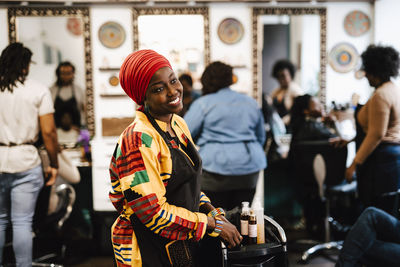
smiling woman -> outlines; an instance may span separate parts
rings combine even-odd
[[[206,236],[206,229],[212,237],[220,236],[230,248],[240,244],[241,236],[235,227],[225,219],[223,212],[217,213],[207,196],[201,192],[199,176],[202,168],[201,160],[194,145],[186,123],[181,117],[175,114],[182,109],[182,86],[166,58],[152,50],[138,50],[127,57],[121,67],[120,76],[121,86],[129,97],[140,106],[134,121],[121,135],[113,153],[110,166],[111,189],[110,198],[120,215],[112,227],[112,240],[117,266],[214,266],[216,262],[202,262],[208,257],[200,257],[201,249],[200,240]],[[184,249],[186,254],[182,255]],[[119,253],[123,250],[124,254]]]
[[[182,102],[183,88],[172,69],[168,67],[163,67],[155,73],[150,81],[149,90],[146,91],[145,110],[147,111],[156,119],[169,123],[173,114],[181,111],[183,107]],[[175,135],[168,126],[168,132],[173,136]]]

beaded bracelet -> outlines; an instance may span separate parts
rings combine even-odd
[[[207,216],[215,218],[215,217],[220,215],[225,216],[225,211],[221,208],[216,208],[212,210],[207,214]]]
[[[218,237],[220,234],[222,230],[224,223],[222,220],[216,219],[215,220],[215,227],[213,231],[214,232],[208,233],[209,236],[214,237]]]

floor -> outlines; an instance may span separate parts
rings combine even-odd
[[[306,264],[299,263],[299,259],[301,258],[301,253],[293,252],[288,253],[289,265],[291,267],[334,267],[335,263],[332,261],[337,257],[333,256],[329,257],[321,255],[313,258]],[[82,261],[81,263],[68,266],[81,267],[109,267],[114,265],[112,257],[108,256],[95,256]]]
[[[334,267],[337,256],[337,252],[333,252],[322,254],[317,255],[313,257],[305,264],[298,262],[301,258],[302,252],[312,245],[303,238],[307,238],[307,236],[303,230],[295,230],[291,231],[286,232],[288,240],[288,258],[290,267]],[[94,256],[84,259],[78,263],[65,266],[82,267],[110,267],[114,266],[113,257],[111,256]]]
[[[88,238],[85,236],[85,232],[72,232],[68,233],[69,241],[65,254],[64,266],[81,267],[115,267],[113,257],[110,253],[112,251],[111,244],[109,241],[109,227],[107,222],[100,230],[94,231],[95,238]],[[281,224],[285,230],[288,242],[287,246],[288,252],[288,261],[290,267],[334,267],[337,255],[337,251],[326,254],[320,254],[313,257],[305,264],[300,263],[302,252],[312,245],[310,242],[304,242],[310,238],[303,229],[290,230]],[[55,238],[53,243],[46,240],[45,244],[38,245],[41,249],[38,253],[44,254],[47,248],[51,252],[57,244],[57,240]],[[5,252],[4,258],[11,258],[10,249]],[[11,264],[5,264],[4,267],[9,267],[14,266]]]

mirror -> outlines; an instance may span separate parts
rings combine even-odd
[[[326,8],[253,8],[253,75],[254,79],[253,86],[253,97],[260,98],[262,93],[270,94],[272,90],[278,87],[277,81],[273,78],[271,74],[274,63],[278,60],[283,59],[289,59],[296,67],[297,71],[295,77],[294,82],[298,84],[304,93],[318,96],[325,106],[326,54]]]
[[[199,8],[194,7],[192,8],[137,8],[133,9],[134,19],[134,49],[152,49],[165,56],[170,62],[177,74],[188,73],[193,77],[193,89],[202,89],[199,80],[206,65],[210,62],[209,43],[208,14],[208,8],[203,7]]]
[[[50,88],[55,84],[57,77],[55,72],[59,63],[65,61],[71,62],[75,69],[74,85],[77,91],[81,92],[77,102],[82,110],[82,120],[87,126],[92,137],[94,134],[94,122],[93,99],[92,76],[92,69],[90,51],[90,29],[89,12],[88,8],[65,7],[61,8],[18,7],[8,9],[9,29],[9,42],[21,42],[33,52],[32,60],[35,64],[31,64],[30,69],[29,77],[38,81]]]

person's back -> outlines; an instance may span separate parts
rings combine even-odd
[[[37,118],[44,112],[52,113],[51,100],[49,97],[48,89],[41,84],[28,78],[23,84],[19,83],[14,89],[12,93],[7,90],[1,93],[0,102],[0,123],[2,126],[0,129],[0,143],[5,144],[4,146],[0,146],[0,172],[15,172],[24,171],[40,164],[40,159],[38,155],[37,150],[32,144],[38,139],[39,131],[39,122]],[[27,144],[23,145],[7,146],[10,144]],[[50,102],[47,106],[42,103],[44,101]]]
[[[50,185],[54,183],[57,173],[58,166],[57,155],[57,138],[53,115],[54,110],[49,90],[38,83],[25,78],[29,72],[29,65],[31,61],[32,52],[20,43],[12,43],[3,50],[0,57],[0,180],[0,264],[2,260],[2,256],[6,233],[6,229],[10,220],[13,230],[13,247],[17,266],[32,266],[32,219],[38,194],[44,183],[43,172],[48,180],[45,185]],[[42,168],[38,152],[34,144],[38,139],[40,129],[45,146],[50,159],[50,166],[44,170]]]
[[[196,100],[184,116],[195,142],[200,148],[199,152],[203,162],[202,190],[220,205],[227,209],[239,206],[241,201],[252,201],[258,177],[258,172],[266,167],[266,159],[263,147],[265,140],[265,129],[263,115],[255,100],[247,96],[234,91],[229,88],[232,83],[232,67],[221,62],[214,62],[209,65],[204,72],[201,79],[203,86],[203,96]]]
[[[259,162],[255,159],[264,157],[264,152],[262,148],[265,137],[264,122],[261,113],[255,100],[245,95],[236,92],[228,88],[224,88],[215,93],[201,97],[195,102],[192,105],[193,112],[189,112],[185,118],[191,130],[198,128],[195,125],[198,116],[204,116],[202,120],[201,134],[193,130],[192,134],[197,145],[200,146],[200,154],[204,161],[204,169],[215,172],[225,174],[243,174],[258,168],[262,169],[265,163]],[[254,154],[248,154],[249,149]]]

